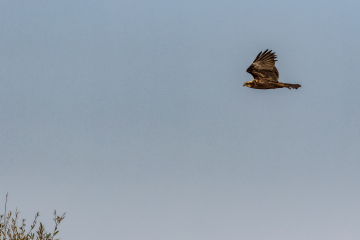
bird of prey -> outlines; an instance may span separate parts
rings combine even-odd
[[[269,51],[267,50],[259,53],[253,62],[247,70],[247,72],[251,74],[254,78],[254,80],[246,82],[243,86],[246,86],[250,88],[259,89],[270,89],[283,88],[287,88],[291,89],[292,88],[296,89],[302,86],[297,84],[282,83],[278,81],[279,76],[279,72],[275,66],[276,58],[275,52]]]

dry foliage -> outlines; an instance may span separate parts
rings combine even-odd
[[[65,213],[59,217],[56,213],[56,209],[54,212],[54,217],[53,219],[55,223],[55,227],[53,233],[46,233],[45,228],[41,222],[36,234],[32,232],[35,227],[37,223],[37,218],[40,216],[38,211],[35,216],[34,220],[27,233],[25,229],[26,225],[25,223],[26,219],[22,219],[22,223],[21,226],[18,226],[18,216],[19,212],[16,210],[14,214],[10,211],[7,215],[6,212],[7,195],[6,196],[5,211],[5,215],[0,215],[0,240],[35,240],[33,239],[40,240],[60,240],[53,237],[59,232],[57,229],[59,224],[65,217]]]

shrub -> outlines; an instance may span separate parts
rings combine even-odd
[[[54,212],[54,217],[53,219],[55,223],[55,227],[53,233],[46,233],[45,228],[41,222],[39,228],[36,232],[36,234],[32,232],[35,227],[37,223],[37,218],[40,216],[38,211],[33,222],[28,232],[26,232],[25,228],[26,224],[25,223],[26,219],[22,219],[22,223],[21,226],[18,226],[18,214],[21,213],[16,210],[13,216],[11,210],[6,216],[6,207],[8,194],[6,196],[5,211],[5,215],[0,215],[0,240],[34,240],[32,239],[41,240],[54,240],[54,237],[59,232],[57,229],[59,224],[65,217],[65,213],[59,217],[56,213],[56,209]],[[60,239],[55,239],[56,240]]]

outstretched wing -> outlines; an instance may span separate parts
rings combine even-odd
[[[268,51],[268,48],[266,51],[262,52],[259,53],[253,62],[247,70],[247,72],[251,74],[254,78],[254,79],[258,79],[262,78],[264,80],[266,79],[267,81],[278,82],[279,75],[278,71],[275,66],[276,58],[275,52],[272,52],[272,50]]]

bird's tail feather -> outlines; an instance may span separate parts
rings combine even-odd
[[[284,87],[291,89],[296,89],[302,86],[299,84],[295,84],[283,83],[284,85]]]

